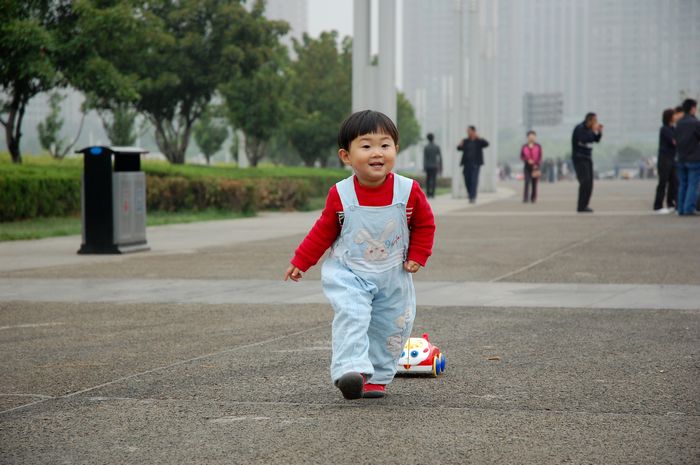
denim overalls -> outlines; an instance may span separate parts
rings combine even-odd
[[[404,270],[403,264],[406,259],[409,242],[406,208],[413,184],[410,179],[394,174],[393,199],[391,205],[383,207],[367,207],[359,205],[352,176],[336,184],[343,208],[344,216],[341,232],[322,268],[323,289],[335,312],[332,328],[332,351],[331,376],[333,381],[350,371],[366,374],[370,383],[387,384],[393,379],[403,346],[410,334],[415,316],[415,292],[411,274]]]

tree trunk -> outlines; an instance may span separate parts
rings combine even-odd
[[[18,164],[22,164],[22,157],[20,149],[21,131],[21,126],[28,98],[26,98],[19,93],[15,93],[10,104],[7,121],[0,120],[5,129],[6,139],[6,143],[13,163]]]
[[[246,156],[248,160],[251,167],[256,167],[261,159],[265,156],[266,150],[266,141],[263,141],[252,136],[246,135],[245,138],[245,148]]]
[[[5,129],[6,129],[6,138],[8,150],[11,156],[12,162],[16,164],[22,164],[22,158],[21,153],[19,149],[19,141],[14,136],[12,128],[8,125]]]
[[[171,121],[157,120],[153,118],[153,123],[156,129],[155,134],[156,143],[159,149],[170,163],[175,164],[185,164],[185,154],[188,144],[191,127],[191,123],[187,123],[184,128],[175,128]]]
[[[184,164],[186,157],[186,152],[188,147],[191,134],[192,126],[194,121],[188,120],[183,128],[181,129],[182,133],[179,139],[180,143],[178,148],[179,156],[179,164]]]
[[[83,111],[76,136],[70,144],[59,152],[55,154],[55,157],[62,160],[75,145],[79,138],[83,128],[86,115],[85,111]]]

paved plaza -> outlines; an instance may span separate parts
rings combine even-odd
[[[0,463],[45,464],[145,463],[336,464],[537,464],[578,463],[700,464],[700,218],[651,213],[653,181],[599,181],[594,188],[592,215],[575,214],[576,183],[543,184],[539,204],[521,204],[519,183],[503,183],[497,193],[483,195],[475,206],[443,196],[433,201],[438,231],[433,258],[415,277],[419,305],[414,334],[425,332],[447,354],[447,372],[439,378],[396,378],[382,400],[345,401],[329,381],[331,309],[322,295],[319,266],[307,273],[300,284],[280,281],[292,252],[319,213],[267,213],[248,219],[155,227],[148,230],[151,252],[120,256],[78,256],[78,236],[0,244]]]

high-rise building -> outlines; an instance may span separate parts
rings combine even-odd
[[[563,135],[572,123],[581,120],[586,112],[595,111],[606,127],[606,140],[612,140],[620,144],[655,140],[662,109],[679,104],[682,91],[694,96],[700,94],[700,53],[693,49],[700,41],[700,2],[692,0],[669,0],[662,2],[654,0],[500,0],[499,98],[502,106],[506,102],[510,111],[501,113],[499,127],[524,130],[522,117],[522,96],[528,92],[539,93],[562,92],[564,101]]]
[[[495,189],[495,179],[497,148],[497,61],[498,0],[459,0],[432,2],[417,0],[403,0],[403,34],[402,89],[415,108],[417,118],[424,133],[433,132],[438,143],[442,146],[444,174],[453,176],[453,195],[459,197],[465,195],[458,165],[459,157],[456,146],[466,134],[466,125],[475,125],[481,136],[491,141],[492,145],[486,157],[480,184],[485,192]],[[420,170],[422,166],[419,148],[413,148],[413,168]]]
[[[421,0],[403,0],[403,91],[414,106],[417,118],[424,132],[433,132],[441,143],[445,130],[448,126],[450,100],[454,98],[454,87],[459,65],[459,46],[457,33],[459,25],[458,9],[452,1],[428,2]]]
[[[654,0],[624,0],[620,1],[598,0],[590,11],[589,90],[590,106],[600,114],[601,120],[608,121],[607,127],[616,135],[626,140],[645,138],[656,139],[663,109],[680,104],[682,99],[681,93],[686,92],[697,97],[700,91],[700,2],[691,0],[673,0],[661,2]]]
[[[561,94],[563,102],[563,122],[556,127],[538,128],[544,136],[567,140],[574,124],[582,120],[586,112],[594,110],[605,125],[605,142],[614,146],[639,143],[655,144],[662,109],[680,104],[682,95],[700,97],[700,0],[500,0],[486,3],[498,8],[497,71],[496,75],[497,95],[489,104],[498,106],[498,131],[524,137],[523,100],[525,94]],[[440,135],[449,125],[450,109],[455,93],[459,59],[459,24],[469,25],[465,15],[460,22],[459,10],[464,14],[475,2],[471,0],[435,1],[403,0],[403,91],[414,106],[423,131],[434,131],[443,145]],[[464,29],[462,55],[468,55],[473,43]],[[464,75],[468,78],[470,66],[467,61]],[[514,154],[499,154],[506,160]],[[469,124],[482,125],[478,119]]]
[[[588,66],[588,21],[589,1],[569,0],[501,0],[499,7],[499,101],[509,109],[500,113],[499,126],[523,129],[522,112],[522,102],[525,94],[563,93],[564,98],[564,117],[582,114],[586,111],[586,96],[588,88],[586,73]]]

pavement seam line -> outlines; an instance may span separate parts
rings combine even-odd
[[[605,308],[605,303],[612,300],[619,299],[624,296],[638,291],[640,287],[639,285],[633,285],[628,289],[623,291],[619,294],[614,296],[606,296],[602,297],[591,304],[591,308]]]
[[[58,399],[65,399],[89,392],[121,382],[157,372],[207,358],[213,357],[228,353],[242,349],[259,346],[271,343],[310,332],[329,326],[326,322],[325,324],[264,340],[232,347],[223,350],[202,355],[185,360],[181,360],[170,364],[157,367],[115,379],[111,381],[70,393],[59,396],[41,399],[37,401],[0,411],[0,415],[20,410],[24,408],[51,400]]]
[[[386,410],[427,410],[432,411],[436,409],[459,411],[483,411],[506,412],[532,412],[580,415],[599,415],[645,417],[649,416],[656,417],[677,416],[693,418],[700,417],[700,414],[670,411],[665,413],[647,413],[577,410],[550,409],[544,408],[507,408],[503,409],[490,407],[470,406],[455,406],[437,405],[429,406],[413,405],[409,406],[403,405],[381,405],[376,407]],[[276,406],[322,408],[333,407],[342,409],[351,408],[365,408],[365,403],[344,403],[322,402],[312,403],[281,401],[216,401],[220,404],[244,406]],[[155,398],[113,397],[108,397],[87,398],[95,402],[114,401],[146,402],[207,403],[212,402],[192,399],[178,399],[174,398],[162,399]]]
[[[487,282],[498,282],[510,277],[516,275],[533,268],[561,254],[580,246],[588,243],[600,237],[617,228],[618,227],[612,227],[603,230],[589,237],[573,243],[560,249],[556,250],[548,255],[520,268],[497,277],[490,280]]]

